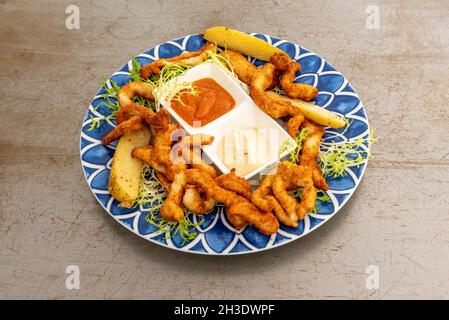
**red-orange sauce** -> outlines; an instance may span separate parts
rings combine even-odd
[[[218,118],[231,110],[235,105],[235,101],[231,95],[221,86],[214,80],[210,78],[203,78],[192,83],[195,90],[195,94],[187,93],[182,93],[178,95],[177,99],[172,100],[171,105],[172,109],[190,125],[195,126],[203,126]]]

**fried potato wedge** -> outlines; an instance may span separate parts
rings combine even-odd
[[[285,53],[284,51],[256,37],[222,26],[218,26],[207,29],[203,35],[205,39],[227,49],[236,51],[264,61],[269,61],[270,57],[276,53]]]
[[[139,194],[139,190],[141,174],[143,164],[142,160],[132,157],[132,149],[143,146],[148,144],[151,136],[150,130],[146,127],[137,131],[130,132],[121,137],[117,144],[112,163],[111,173],[109,179],[109,190],[111,194],[117,201],[121,202],[120,206],[127,208],[132,207]]]
[[[296,107],[300,109],[304,116],[304,117],[313,121],[320,125],[327,126],[338,129],[346,125],[346,123],[343,118],[338,115],[323,108],[314,104],[297,99],[292,99],[282,95],[276,93],[272,91],[267,91],[266,93],[271,99],[287,102]]]

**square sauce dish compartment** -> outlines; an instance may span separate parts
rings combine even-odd
[[[202,126],[195,127],[186,122],[171,106],[171,97],[162,97],[159,102],[185,130],[189,134],[205,134],[214,136],[213,143],[202,147],[208,159],[210,159],[223,174],[229,173],[232,168],[236,167],[236,174],[243,177],[247,180],[276,164],[279,159],[289,154],[295,147],[295,142],[285,130],[274,120],[262,111],[245,91],[242,85],[226,71],[214,63],[203,63],[190,69],[183,75],[165,84],[172,85],[176,83],[192,82],[207,78],[212,79],[230,94],[235,102],[234,107],[217,118]],[[279,154],[281,146],[283,152]]]

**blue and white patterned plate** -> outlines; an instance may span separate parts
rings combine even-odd
[[[100,105],[105,91],[101,88],[90,104],[82,125],[80,141],[80,153],[83,170],[89,186],[97,200],[113,218],[134,233],[157,244],[181,251],[201,254],[222,255],[252,253],[276,247],[297,239],[311,232],[335,215],[349,199],[359,184],[366,167],[366,163],[346,170],[347,174],[343,177],[326,179],[331,189],[327,192],[332,202],[317,202],[318,211],[307,215],[297,228],[282,226],[276,234],[269,236],[263,235],[250,226],[240,231],[234,229],[227,220],[223,206],[217,205],[214,211],[206,216],[203,224],[197,228],[198,236],[192,241],[185,244],[179,236],[168,238],[155,227],[145,221],[145,208],[137,208],[125,209],[118,206],[118,202],[112,198],[108,190],[108,183],[114,148],[101,145],[101,138],[112,129],[115,123],[107,120],[97,129],[88,131],[93,118],[100,118],[110,114],[110,110]],[[336,130],[327,127],[323,142],[342,141],[349,141],[361,138],[369,139],[369,126],[366,114],[360,99],[345,77],[326,61],[314,53],[294,43],[266,35],[251,34],[280,48],[301,64],[302,70],[296,80],[318,87],[319,93],[315,100],[316,104],[346,117],[351,121],[349,128]],[[143,65],[160,58],[166,58],[178,55],[186,51],[197,51],[206,43],[200,35],[190,35],[161,44],[135,57]],[[129,71],[132,67],[131,59],[109,78],[121,86],[130,80]],[[264,63],[256,60],[249,60],[256,65]],[[192,218],[196,223],[196,216]],[[369,148],[368,142],[365,147]]]

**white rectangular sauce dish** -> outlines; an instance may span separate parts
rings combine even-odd
[[[219,143],[225,134],[236,129],[254,128],[258,128],[261,135],[268,135],[266,139],[270,138],[269,156],[266,157],[266,161],[243,177],[247,180],[265,170],[270,168],[276,164],[280,158],[285,157],[295,146],[295,142],[285,130],[274,120],[262,111],[258,107],[239,82],[219,66],[214,63],[203,63],[190,69],[183,75],[167,83],[167,85],[173,85],[172,81],[177,81],[178,83],[191,82],[205,78],[210,78],[214,80],[228,92],[235,99],[235,106],[230,111],[205,125],[201,127],[194,127],[189,124],[171,108],[171,97],[162,97],[159,102],[186,131],[189,135],[198,134],[206,134],[214,136],[214,140],[212,144],[203,146],[202,149],[207,156],[223,174],[229,173],[231,168],[226,165],[219,156],[218,149]],[[283,152],[279,155],[279,150],[283,145]]]

